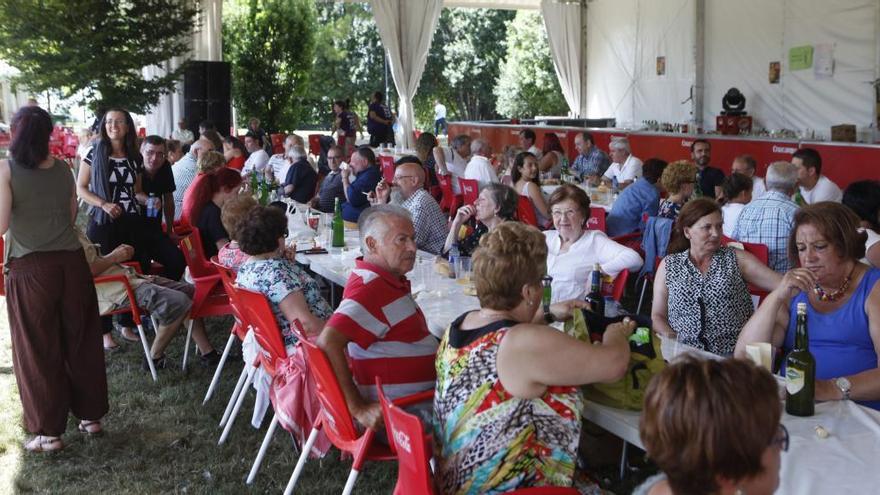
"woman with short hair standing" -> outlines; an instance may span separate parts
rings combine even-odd
[[[13,364],[23,408],[25,428],[37,435],[25,444],[25,449],[34,452],[58,451],[64,447],[61,437],[65,430],[69,411],[81,419],[79,430],[88,434],[101,433],[101,418],[108,412],[107,385],[96,294],[91,273],[74,229],[77,208],[73,181],[67,164],[49,155],[48,143],[53,126],[49,114],[39,107],[22,107],[12,121],[12,141],[9,160],[0,160],[0,235],[6,234],[5,258],[7,307],[12,338]]]

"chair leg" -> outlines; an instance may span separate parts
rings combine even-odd
[[[247,478],[246,484],[250,485],[253,481],[261,465],[263,459],[273,436],[279,420],[277,414],[273,413],[273,417],[265,436],[253,465]]]
[[[625,474],[627,462],[627,450],[628,444],[624,439],[623,443],[621,456],[620,463],[619,474],[620,480],[623,480]]]
[[[284,491],[284,495],[291,495],[301,473],[308,456],[314,443],[315,443],[319,430],[317,427],[313,427],[307,440],[299,456],[297,463],[289,481]]]
[[[640,314],[646,291],[648,280],[647,276],[644,279],[643,277],[643,283],[638,303],[636,310],[636,314]]]
[[[235,334],[231,332],[214,374],[203,402],[203,406],[210,399],[217,384],[229,353],[235,339]]]
[[[187,334],[186,338],[184,351],[182,365],[182,370],[186,371],[187,362],[188,360],[189,350],[191,338],[192,333],[193,319],[190,319],[187,328]]]
[[[243,388],[238,396],[234,407],[218,442],[218,445],[222,445],[227,439],[233,425],[236,417],[247,395],[247,391],[253,381],[257,367],[252,366],[249,371],[245,382]]]
[[[245,364],[242,369],[240,376],[226,407],[222,418],[219,424],[220,427],[224,427],[227,422],[239,394],[240,394],[247,376],[249,365]]]
[[[142,324],[138,324],[137,326],[139,337],[141,341],[144,351],[150,372],[154,381],[157,382],[158,378],[154,363],[152,359],[151,353],[146,338],[143,328]]]
[[[350,495],[353,490],[356,481],[359,474],[358,470],[353,468],[350,472],[343,491],[343,495]]]

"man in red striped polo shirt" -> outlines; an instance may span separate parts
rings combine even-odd
[[[344,290],[342,302],[326,324],[317,345],[325,351],[333,367],[353,417],[364,426],[376,429],[382,425],[382,414],[374,385],[376,375],[381,378],[386,395],[391,399],[435,388],[436,377],[434,364],[438,341],[429,331],[424,316],[411,295],[410,283],[404,275],[413,268],[416,257],[415,231],[409,213],[401,207],[392,205],[378,205],[363,211],[358,220],[363,257],[358,259]],[[351,363],[350,370],[345,355],[346,347]]]

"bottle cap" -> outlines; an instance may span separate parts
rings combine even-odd
[[[806,314],[806,303],[802,302],[798,303],[797,304],[797,313],[800,314]]]

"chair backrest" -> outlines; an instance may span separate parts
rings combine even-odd
[[[322,151],[320,142],[321,134],[308,134],[309,153],[316,156],[320,156]]]
[[[614,279],[611,288],[610,295],[615,302],[620,302],[624,293],[629,275],[629,270],[623,269]]]
[[[472,179],[458,178],[465,205],[473,205],[477,199],[479,194],[479,181]]]
[[[251,327],[255,338],[260,347],[260,357],[263,367],[270,376],[274,376],[277,363],[286,358],[286,351],[281,332],[267,299],[262,293],[240,287],[233,287],[242,306],[245,324]]]
[[[396,406],[385,396],[380,379],[376,377],[376,384],[389,444],[393,452],[397,453],[398,465],[398,476],[393,495],[416,494],[432,495],[436,493],[434,489],[433,479],[429,463],[431,456],[431,450],[421,420],[416,416],[411,414]]]
[[[526,196],[520,195],[518,201],[517,210],[517,214],[519,221],[532,226],[538,227],[537,215],[534,210],[534,207],[530,199]]]
[[[437,176],[438,183],[441,190],[442,198],[440,204],[442,210],[446,211],[453,207],[455,203],[455,196],[452,184],[453,176],[449,175],[442,175],[438,173]]]
[[[270,135],[271,145],[273,154],[284,153],[284,140],[286,139],[286,135],[282,133],[276,133]]]
[[[393,181],[395,168],[394,163],[394,157],[387,155],[381,155],[378,157],[382,173],[383,178],[386,183],[390,185]]]
[[[236,278],[236,273],[231,269],[219,263],[218,258],[215,256],[211,258],[211,262],[215,267],[220,276],[222,284],[230,302],[234,318],[240,323],[241,327],[236,332],[243,341],[247,330],[247,326],[244,315],[243,306],[239,299],[239,294],[235,287],[234,283]]]
[[[739,241],[723,235],[722,240],[723,245],[736,244],[741,245],[743,249],[756,257],[764,264],[769,266],[769,249],[767,245],[756,243],[751,243]]]
[[[193,227],[189,235],[180,240],[179,246],[184,255],[186,263],[189,268],[191,277],[196,278],[214,275],[217,273],[215,267],[206,260],[200,235],[198,228]]]
[[[318,397],[322,406],[322,413],[325,420],[325,432],[332,443],[337,445],[355,441],[359,436],[354,426],[353,420],[335,374],[329,360],[323,351],[314,344],[305,339],[300,339],[300,343],[305,354],[306,361],[314,378]]]
[[[604,208],[600,207],[590,207],[590,216],[587,222],[587,229],[592,230],[598,230],[606,233],[606,212]]]

